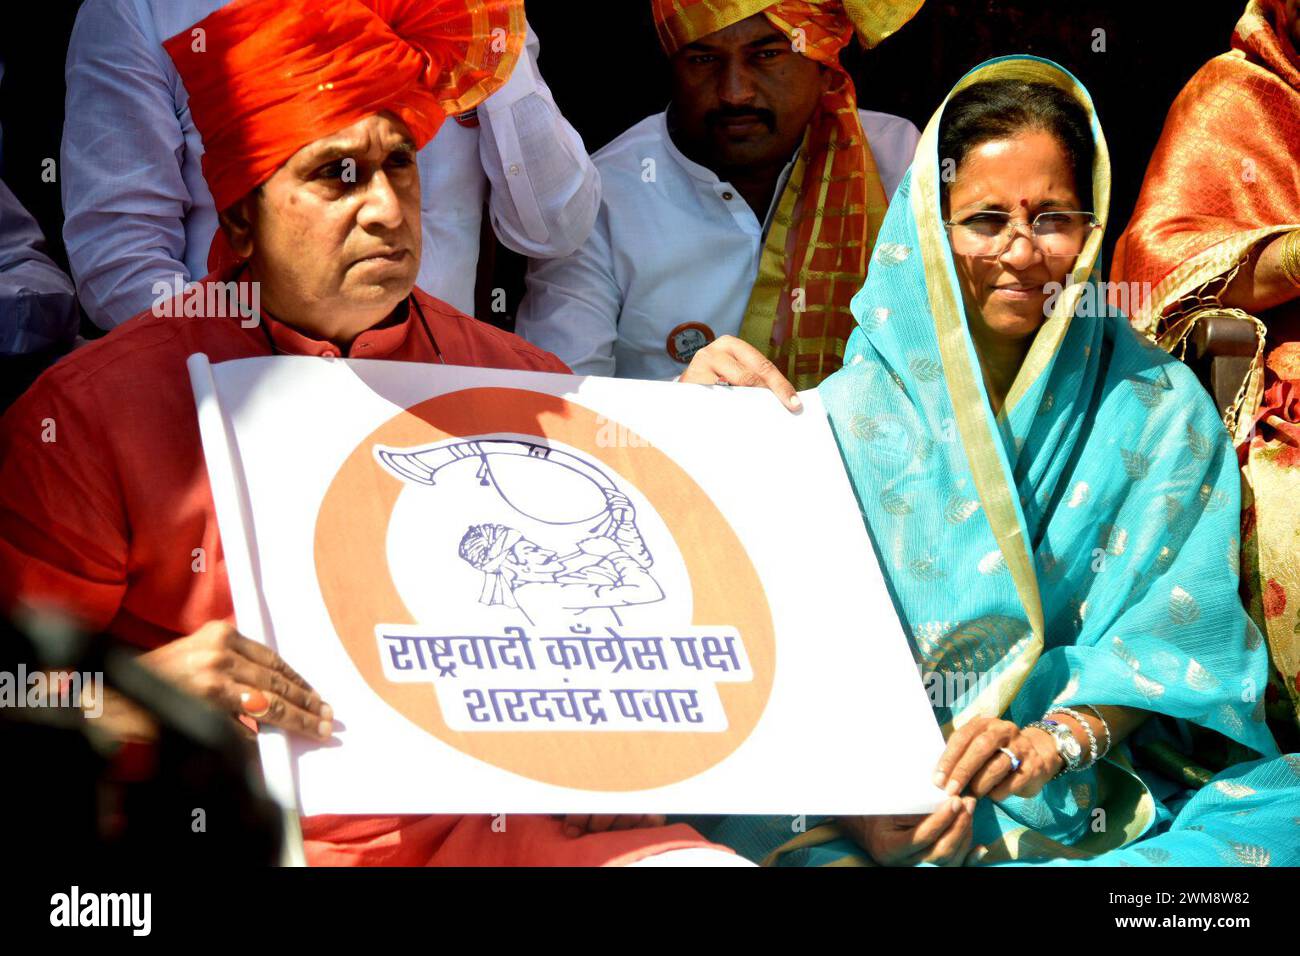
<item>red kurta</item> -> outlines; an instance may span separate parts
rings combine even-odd
[[[185,359],[201,351],[214,363],[271,354],[268,330],[281,354],[339,356],[339,348],[268,319],[265,327],[244,328],[238,318],[158,317],[145,313],[59,362],[43,375],[0,420],[0,609],[19,602],[55,604],[77,615],[92,629],[107,631],[146,650],[193,632],[209,620],[233,620],[233,608]],[[707,844],[685,825],[564,838],[559,820],[547,817],[509,817],[505,833],[493,833],[490,817],[335,817],[310,817],[303,822],[309,861],[314,864],[453,865],[492,864],[591,864],[625,862],[660,851]],[[470,318],[417,290],[415,294],[444,361],[450,365],[567,372],[562,361],[517,337]],[[438,357],[413,309],[404,321],[362,333],[351,346],[349,357],[437,363]],[[197,548],[202,548],[207,570],[194,571]],[[206,281],[229,281],[228,272],[211,275]]]

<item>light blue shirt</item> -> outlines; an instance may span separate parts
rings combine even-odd
[[[0,180],[0,356],[13,356],[71,344],[76,336],[79,320],[72,282],[44,251],[44,236],[36,222],[4,183]],[[4,74],[4,64],[0,61],[0,81]]]
[[[29,353],[52,347],[70,345],[76,337],[79,321],[73,283],[44,252],[44,238],[37,224],[4,183],[0,181],[0,355],[9,356]]]

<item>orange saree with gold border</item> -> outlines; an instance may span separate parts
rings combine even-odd
[[[1133,314],[1134,324],[1171,352],[1184,346],[1199,320],[1211,315],[1232,314],[1256,323],[1260,350],[1226,422],[1241,455],[1245,482],[1242,527],[1243,589],[1253,617],[1267,635],[1277,673],[1267,692],[1270,713],[1289,722],[1300,719],[1300,318],[1300,299],[1256,317],[1222,306],[1217,298],[1259,244],[1300,228],[1300,57],[1288,33],[1284,0],[1251,0],[1235,31],[1231,51],[1210,61],[1193,77],[1173,105],[1146,176],[1133,219],[1117,245],[1112,278],[1143,304]],[[1131,290],[1146,285],[1151,292],[1136,297]]]

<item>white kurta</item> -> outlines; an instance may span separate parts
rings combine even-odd
[[[648,117],[593,156],[602,179],[603,197],[595,228],[582,248],[568,258],[531,262],[516,329],[523,337],[562,358],[576,373],[647,379],[673,379],[687,366],[672,355],[671,335],[691,322],[706,325],[715,336],[738,334],[756,277],[767,229],[735,187],[681,153],[668,134],[666,112]],[[860,110],[861,120],[887,195],[891,197],[912,160],[919,137],[917,127],[902,117]],[[794,164],[790,164],[775,194],[778,198]]]
[[[65,215],[64,237],[79,297],[91,320],[107,330],[151,306],[156,282],[190,281],[207,275],[207,255],[219,222],[201,167],[203,146],[188,107],[188,93],[161,42],[193,26],[230,0],[87,0],[79,12],[70,43],[66,68],[67,92],[60,174]],[[478,110],[480,128],[464,128],[449,118],[433,141],[420,151],[424,242],[418,286],[464,312],[472,314],[484,203],[490,200],[490,217],[499,239],[512,250],[530,256],[567,255],[583,243],[599,205],[599,179],[578,134],[562,117],[536,67],[538,44],[530,30],[526,57],[521,58],[509,82]]]

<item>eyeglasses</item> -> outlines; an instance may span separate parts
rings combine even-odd
[[[982,258],[997,258],[1005,254],[1017,235],[1028,225],[1032,243],[1045,258],[1072,258],[1078,256],[1091,232],[1100,225],[1094,213],[1083,211],[1047,211],[1040,213],[1029,222],[1012,219],[1012,213],[988,210],[973,213],[961,219],[945,222],[953,252],[958,255]]]

